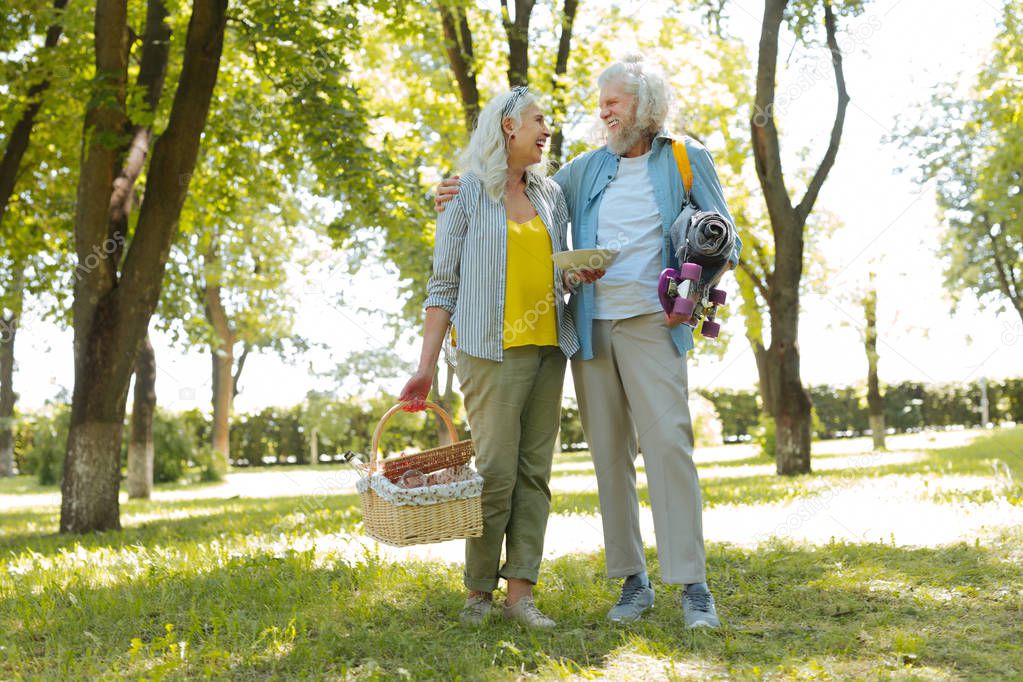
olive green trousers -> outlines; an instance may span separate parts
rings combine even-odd
[[[483,536],[466,540],[464,583],[469,590],[487,592],[496,589],[500,577],[537,582],[551,497],[549,485],[554,446],[560,426],[560,411],[566,359],[561,350],[554,346],[523,346],[505,350],[501,362],[476,358],[458,350],[456,371],[463,395],[476,456],[475,466],[485,481],[482,496]],[[506,560],[501,564],[502,547]]]

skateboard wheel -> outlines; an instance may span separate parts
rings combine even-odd
[[[675,299],[671,314],[688,320],[692,315],[695,308],[695,302],[688,298],[684,297],[679,297]]]
[[[717,338],[720,331],[720,324],[716,322],[705,320],[703,323],[701,332],[704,337],[711,338]]]
[[[716,305],[722,305],[726,302],[727,292],[721,289],[711,288],[708,295],[709,302]]]
[[[681,263],[680,273],[681,279],[686,279],[698,282],[702,274],[702,268],[699,264],[693,263]]]
[[[670,314],[672,309],[673,304],[672,297],[668,294],[672,281],[678,279],[679,273],[675,270],[671,268],[667,268],[660,273],[658,284],[658,294],[661,305],[665,312]]]

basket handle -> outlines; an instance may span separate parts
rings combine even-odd
[[[386,422],[396,413],[404,407],[404,403],[399,403],[388,410],[381,418],[377,425],[372,438],[370,468],[375,464],[378,456],[379,445]],[[458,438],[455,427],[451,418],[445,410],[435,403],[428,401],[424,401],[426,407],[434,412],[441,417],[447,428],[452,443],[456,442]]]

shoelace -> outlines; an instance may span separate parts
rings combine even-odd
[[[538,608],[532,600],[524,601],[523,611],[525,611],[528,619],[533,621],[542,620],[547,620],[547,618]]]
[[[472,611],[478,613],[490,608],[491,600],[480,597],[475,597],[467,604],[467,608]]]
[[[697,611],[708,612],[711,602],[711,594],[708,592],[692,592],[686,591],[686,597]]]
[[[637,598],[639,594],[646,586],[637,584],[626,584],[623,588],[622,593],[616,605],[623,605],[628,604]]]

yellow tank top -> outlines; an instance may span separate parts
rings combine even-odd
[[[554,285],[554,268],[552,258],[552,245],[547,230],[539,215],[526,223],[517,223],[508,219],[505,302],[503,342],[504,349],[527,345],[558,346],[558,327]]]

